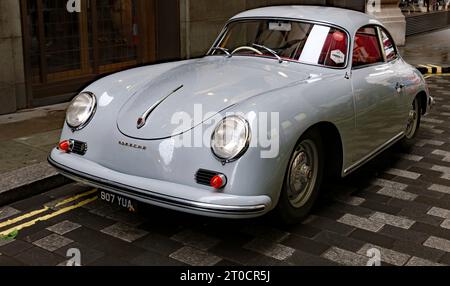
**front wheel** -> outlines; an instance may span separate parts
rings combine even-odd
[[[277,208],[277,213],[283,222],[289,224],[300,222],[311,210],[318,196],[323,177],[324,163],[322,143],[320,135],[313,131],[304,135],[299,141],[292,155],[286,172],[284,184],[280,195],[280,199]]]

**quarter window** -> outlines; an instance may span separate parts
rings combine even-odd
[[[386,58],[387,61],[391,61],[397,58],[397,53],[395,47],[394,41],[388,35],[384,30],[385,29],[380,29],[383,42],[383,47],[385,52]]]
[[[357,67],[379,63],[385,62],[384,60],[379,41],[376,28],[372,27],[365,27],[361,29],[356,33],[353,54],[353,67]]]

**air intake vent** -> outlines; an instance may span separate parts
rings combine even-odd
[[[204,185],[211,186],[211,181],[213,177],[220,174],[220,173],[203,169],[199,169],[201,170],[198,170],[195,176],[196,182],[199,184]]]
[[[85,155],[88,149],[87,145],[86,143],[74,140],[73,139],[73,144],[71,147],[71,152],[75,154],[77,154],[83,156]]]

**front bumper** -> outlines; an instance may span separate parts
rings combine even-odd
[[[269,196],[237,196],[214,192],[183,185],[162,181],[136,177],[114,171],[75,155],[67,154],[54,150],[48,158],[49,163],[63,175],[69,178],[82,183],[128,197],[137,201],[178,211],[211,217],[228,218],[236,219],[241,218],[250,218],[262,216],[270,210],[272,202]]]

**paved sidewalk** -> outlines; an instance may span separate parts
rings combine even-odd
[[[54,169],[49,166],[46,162],[47,157],[51,149],[56,145],[59,140],[60,132],[64,120],[67,103],[35,109],[21,111],[14,114],[0,116],[0,204],[4,195],[12,190],[18,190],[36,182],[51,178],[57,175]],[[8,195],[8,199],[12,198]]]
[[[406,42],[406,46],[399,48],[401,54],[406,61],[411,64],[416,66],[424,64],[429,64],[441,66],[450,66],[450,28],[444,30],[407,37]]]

